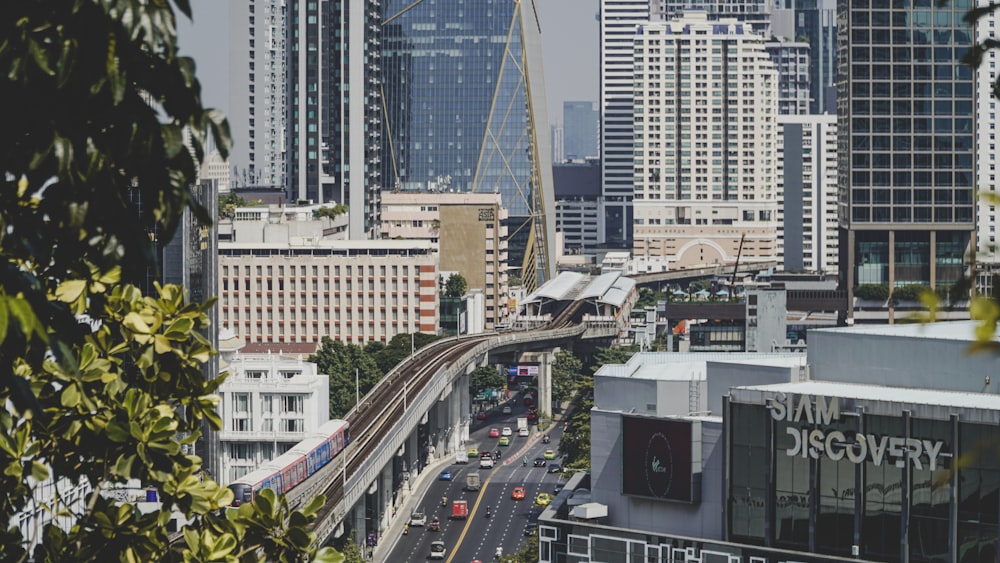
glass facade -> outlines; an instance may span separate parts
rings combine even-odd
[[[929,264],[936,263],[935,246],[931,234],[950,239],[955,233],[964,251],[973,228],[974,138],[974,76],[971,68],[959,62],[972,41],[972,29],[962,19],[972,0],[958,0],[939,7],[931,0],[838,0],[838,104],[840,163],[841,225],[855,234],[854,249],[857,258],[854,264],[845,264],[845,277],[854,284],[890,282],[889,271],[875,272],[875,264],[890,269],[895,286],[911,283],[931,284]],[[862,262],[874,239],[895,230],[896,264]],[[959,270],[948,268],[934,282],[953,283]]]
[[[996,561],[1000,517],[1000,456],[996,455],[996,444],[1000,442],[1000,427],[963,421],[981,419],[975,412],[938,419],[906,414],[912,405],[843,406],[831,421],[821,418],[818,399],[811,398],[803,411],[796,398],[784,412],[795,412],[775,421],[773,404],[730,403],[726,416],[729,472],[727,520],[729,541],[850,558],[855,545],[861,559],[893,562]],[[941,413],[929,405],[921,414]],[[963,459],[957,468],[952,460]],[[815,417],[804,411],[815,409]],[[865,414],[874,409],[881,414]]]
[[[460,0],[429,0],[415,4],[409,0],[385,0],[381,55],[386,121],[381,164],[383,184],[389,189],[499,192],[510,217],[510,263],[519,267],[530,245],[526,242],[535,225],[524,218],[538,216],[542,195],[535,192],[546,189],[551,199],[551,186],[542,186],[541,177],[551,181],[551,158],[540,158],[539,134],[547,133],[547,119],[538,120],[538,109],[530,103],[528,56],[540,59],[541,53],[525,53],[522,42],[530,30],[522,29],[522,3],[494,0],[467,2]]]

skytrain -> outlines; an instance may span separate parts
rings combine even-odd
[[[242,477],[228,486],[235,494],[231,507],[238,507],[245,503],[253,503],[253,498],[260,490],[271,489],[279,494],[286,493],[314,474],[341,453],[349,442],[349,424],[343,420],[331,420],[323,425],[315,432],[285,453],[263,465],[258,469]]]

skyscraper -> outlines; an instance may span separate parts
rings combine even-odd
[[[529,285],[554,276],[554,223],[545,216],[554,210],[549,132],[541,70],[540,29],[533,0],[494,2],[463,2],[459,0],[414,3],[410,0],[385,0],[383,8],[381,61],[385,112],[381,178],[386,189],[417,190],[434,189],[500,193],[509,212],[510,263]]]
[[[892,287],[914,284],[936,287],[949,286],[963,275],[965,254],[974,231],[974,80],[972,70],[959,62],[972,39],[971,30],[962,20],[971,0],[957,0],[940,7],[930,0],[906,0],[894,4],[886,0],[841,0],[838,6],[838,134],[840,173],[841,276],[850,295],[858,285],[871,284]]]
[[[810,52],[810,85],[811,95],[810,114],[836,113],[836,96],[837,4],[836,0],[779,0],[772,16],[773,30],[774,35],[787,37],[808,43]]]
[[[600,152],[602,159],[602,231],[598,233],[599,243],[621,248],[631,247],[633,215],[633,37],[638,26],[648,22],[650,15],[649,0],[600,0]]]
[[[565,158],[575,160],[582,160],[588,157],[596,157],[599,153],[598,141],[599,119],[599,113],[596,103],[587,101],[564,101],[563,106],[563,151]]]
[[[776,242],[778,141],[777,112],[777,73],[760,37],[750,31],[749,25],[729,19],[709,21],[705,12],[691,12],[665,23],[650,23],[640,27],[635,36],[635,198],[634,255],[664,258],[679,266],[733,262],[742,248],[743,261],[772,260],[777,256]]]
[[[997,194],[997,163],[996,159],[997,113],[998,101],[993,92],[993,85],[997,78],[997,62],[1000,57],[996,49],[991,49],[983,54],[983,61],[976,73],[976,85],[977,145],[976,149],[977,161],[976,187],[981,192]],[[981,270],[996,270],[1000,263],[1000,252],[998,252],[997,215],[997,205],[987,199],[980,198],[976,203],[978,207],[977,226],[977,237],[978,249],[976,257]],[[996,11],[992,11],[980,19],[976,27],[976,41],[980,42],[998,35],[997,21],[1000,16]],[[978,0],[977,5],[986,5],[986,0]]]
[[[801,115],[809,113],[810,101],[810,71],[809,45],[803,42],[783,41],[770,41],[764,44],[775,65],[778,75],[778,110],[780,115]]]

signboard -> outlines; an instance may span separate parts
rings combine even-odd
[[[622,416],[622,494],[666,500],[693,503],[700,502],[700,451],[692,452],[694,432],[700,432],[700,428],[693,421],[685,420]]]
[[[539,374],[539,366],[535,364],[533,365],[522,365],[508,366],[508,376],[514,376],[537,377]]]

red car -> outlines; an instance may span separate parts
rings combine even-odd
[[[535,420],[537,417],[536,413],[532,412],[528,412],[530,413],[527,413],[526,418],[529,420]]]
[[[484,420],[486,419],[486,415],[485,411],[480,411],[476,416],[477,420]]]
[[[526,494],[524,487],[518,486],[513,489],[512,493],[511,498],[515,500],[522,500],[525,498]]]
[[[489,437],[492,438],[496,438],[500,436],[500,432],[499,429],[495,428],[491,428],[489,432]]]

